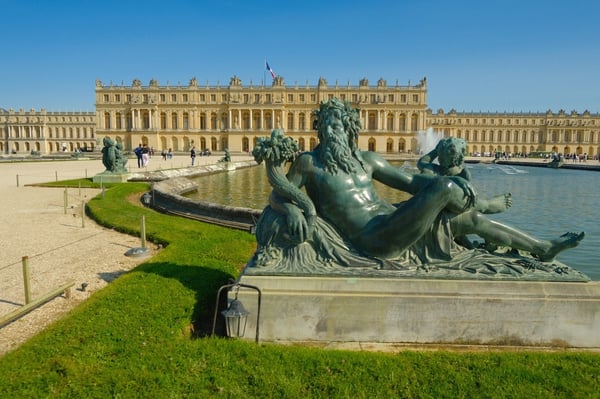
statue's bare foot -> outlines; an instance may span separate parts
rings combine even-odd
[[[490,214],[503,212],[512,206],[512,193],[505,193],[507,194],[499,195],[488,200],[487,201],[487,205],[486,209],[482,210],[483,213]]]
[[[579,243],[584,237],[584,232],[578,233],[571,232],[567,232],[556,239],[551,241],[551,245],[550,249],[543,254],[535,254],[540,260],[545,262],[552,261],[558,254],[564,250],[571,248],[576,247]]]

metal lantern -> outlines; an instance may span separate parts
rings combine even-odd
[[[221,312],[225,319],[226,329],[228,337],[233,338],[240,338],[244,336],[247,322],[247,318],[250,313],[245,309],[241,301],[236,298],[230,302],[228,309]]]
[[[259,329],[260,319],[261,297],[261,291],[258,287],[237,282],[222,286],[218,291],[215,306],[215,311],[213,320],[212,335],[214,335],[216,326],[218,310],[222,291],[231,289],[235,290],[235,298],[229,302],[228,308],[220,313],[225,318],[226,330],[227,336],[231,338],[240,338],[244,336],[245,332],[248,315],[251,314],[244,307],[242,303],[238,298],[238,292],[241,287],[253,289],[258,292],[258,298],[256,320],[256,334],[255,341],[259,343]]]

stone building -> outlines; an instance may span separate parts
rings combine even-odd
[[[435,114],[428,110],[427,117],[427,124],[436,131],[442,132],[444,136],[451,136],[467,139],[469,153],[486,155],[498,152],[510,154],[529,154],[537,152],[546,153],[554,152],[566,155],[575,154],[579,156],[586,155],[590,158],[597,157],[600,152],[600,115],[585,111],[581,114],[574,111],[567,113],[561,109],[557,114],[550,111],[543,113],[465,113],[452,110],[445,114],[443,110],[438,110]]]
[[[297,140],[301,150],[311,150],[317,143],[316,132],[312,129],[314,118],[311,114],[322,102],[334,97],[349,101],[359,109],[362,126],[358,147],[384,153],[420,154],[419,135],[430,128],[445,135],[465,138],[468,142],[468,153],[491,155],[497,153],[525,154],[551,152],[592,156],[600,155],[600,115],[584,112],[506,113],[459,112],[455,110],[434,112],[427,107],[427,82],[425,78],[415,85],[390,84],[381,78],[372,86],[367,79],[360,79],[358,85],[331,83],[320,77],[317,85],[286,85],[282,76],[276,76],[270,85],[243,85],[240,79],[234,75],[227,85],[200,85],[195,77],[185,85],[160,84],[154,79],[146,85],[136,78],[131,85],[104,84],[96,80],[96,112],[61,112],[0,110],[0,154],[25,154],[35,151],[43,154],[81,149],[92,150],[99,147],[103,137],[108,136],[122,143],[125,150],[131,150],[142,142],[158,151],[171,148],[174,152],[186,152],[193,146],[200,150],[246,152],[252,149],[258,137],[268,136],[274,128],[282,128],[286,134]]]
[[[33,109],[26,111],[22,109],[18,111],[0,109],[0,154],[18,154],[22,155],[33,154],[44,154],[62,152],[73,152],[77,150],[86,151],[92,151],[96,146],[96,117],[94,112],[50,112],[43,109],[37,111]]]
[[[370,86],[367,79],[363,79],[356,85],[329,84],[321,77],[317,86],[301,85],[286,86],[282,77],[276,76],[271,86],[249,84],[245,87],[239,78],[233,76],[227,86],[200,86],[195,78],[185,86],[159,85],[155,79],[145,86],[138,80],[134,80],[131,86],[104,85],[101,81],[96,81],[97,136],[107,135],[123,142],[126,149],[135,147],[142,142],[158,150],[171,148],[175,151],[186,151],[192,146],[213,151],[247,152],[252,149],[257,138],[269,135],[274,128],[282,128],[286,134],[297,140],[302,151],[312,149],[317,143],[312,114],[321,102],[333,97],[349,101],[359,108],[363,127],[359,145],[363,148],[384,152],[413,152],[417,144],[417,132],[426,129],[427,88],[425,79],[415,86],[388,85],[384,79],[379,79],[376,85]]]

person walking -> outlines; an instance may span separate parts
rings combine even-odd
[[[190,151],[191,162],[192,166],[194,166],[196,157],[196,153],[195,148],[193,145]]]
[[[149,148],[145,143],[144,145],[143,143],[141,152],[142,156],[142,165],[143,167],[147,167],[148,166],[149,158]]]
[[[141,168],[143,163],[142,156],[142,144],[140,143],[138,147],[134,150],[135,155],[136,153],[138,168]]]

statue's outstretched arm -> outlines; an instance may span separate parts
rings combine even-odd
[[[417,162],[417,166],[420,171],[426,173],[437,173],[436,166],[433,162],[438,156],[437,147],[428,153],[422,156]]]

